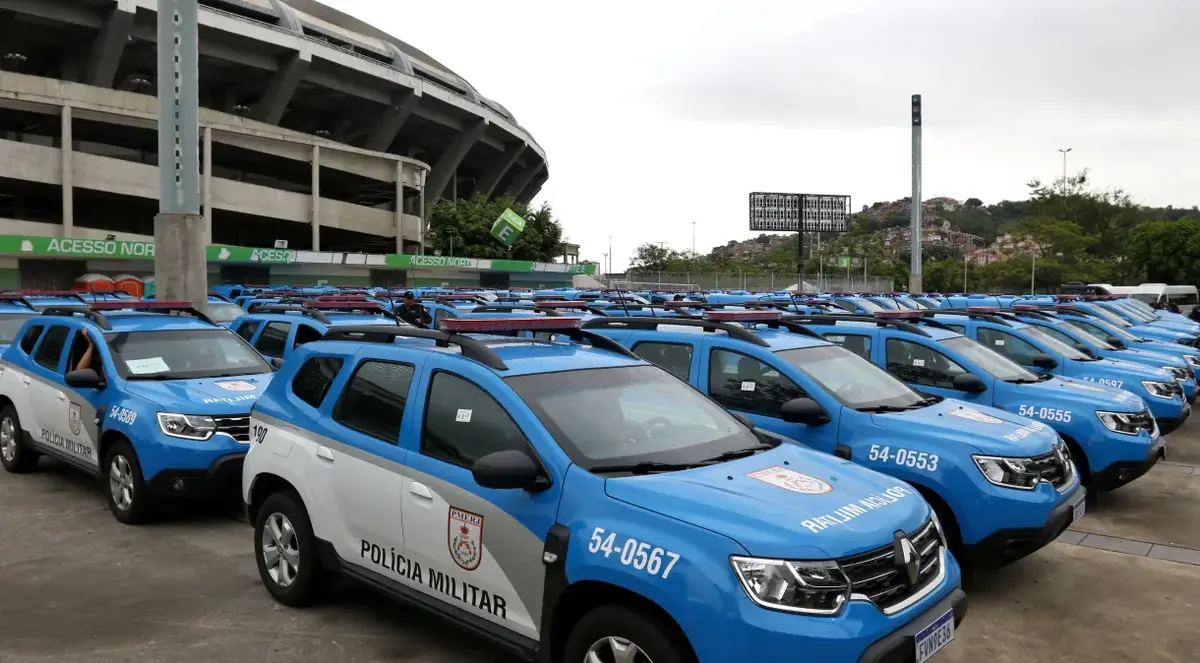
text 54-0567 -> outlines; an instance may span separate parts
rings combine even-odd
[[[663,579],[667,578],[680,557],[678,554],[653,545],[644,541],[640,542],[632,538],[628,538],[618,541],[619,535],[615,532],[607,532],[604,528],[596,527],[591,535],[588,551],[594,554],[603,554],[606,559],[616,553],[621,564]]]

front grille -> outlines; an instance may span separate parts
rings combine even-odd
[[[910,585],[907,576],[895,560],[895,544],[890,544],[874,550],[838,560],[839,564],[851,583],[852,599],[867,599],[885,612],[928,588],[941,571],[941,565],[943,542],[931,518],[909,536],[920,556],[920,571],[918,581]]]
[[[217,416],[213,417],[216,424],[216,432],[226,434],[232,437],[239,443],[248,444],[250,437],[249,433],[250,429],[250,418],[248,414],[247,415],[225,416]]]
[[[1071,473],[1066,465],[1067,457],[1055,451],[1050,453],[1032,458],[1031,463],[1032,469],[1038,472],[1041,479],[1057,488],[1061,488],[1071,480]]]

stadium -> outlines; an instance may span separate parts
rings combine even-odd
[[[199,0],[200,112],[203,208],[213,245],[272,247],[282,239],[291,250],[391,254],[423,254],[425,210],[437,199],[510,194],[525,203],[539,191],[549,174],[545,152],[510,112],[428,54],[357,19],[311,0]],[[157,210],[156,47],[157,0],[0,0],[0,235],[150,242]],[[57,284],[88,267],[61,260],[22,260],[20,284]]]

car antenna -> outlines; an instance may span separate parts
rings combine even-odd
[[[615,289],[620,302],[625,313],[627,318],[631,317],[626,300],[622,295],[620,288],[619,287]],[[651,308],[651,313],[653,316],[653,311]]]

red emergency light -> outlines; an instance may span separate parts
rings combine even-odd
[[[31,290],[21,290],[11,294],[17,294],[28,297],[30,296],[45,297],[62,297],[77,298],[81,293],[87,291],[53,291]]]
[[[522,316],[507,318],[447,318],[439,321],[438,326],[442,331],[457,333],[482,333],[500,331],[530,331],[567,330],[578,329],[581,325],[583,319],[576,317],[546,317]]]
[[[919,310],[909,310],[890,310],[874,312],[872,317],[878,319],[918,319],[924,317],[924,313]]]
[[[538,295],[536,294],[531,297],[535,301],[565,300],[565,297],[561,295]]]
[[[364,294],[337,294],[335,295],[322,295],[317,297],[315,301],[368,301],[368,296]]]
[[[754,311],[709,311],[704,314],[704,318],[712,322],[764,322],[777,321],[783,318],[783,313],[780,311],[770,311],[756,310]]]
[[[536,302],[536,307],[545,309],[568,308],[584,307],[588,306],[588,302],[581,300],[546,300],[542,301]]]
[[[1014,304],[1011,308],[1014,310],[1031,311],[1035,311],[1043,309],[1044,307],[1034,304]]]
[[[154,300],[144,301],[100,301],[88,303],[88,308],[95,310],[189,310],[194,308],[193,303],[188,301],[164,301]]]
[[[446,295],[437,295],[435,299],[440,302],[443,301],[475,301],[479,299],[478,295],[462,294],[448,294]]]
[[[989,314],[1000,313],[1000,307],[978,306],[969,306],[965,309],[967,313]]]

